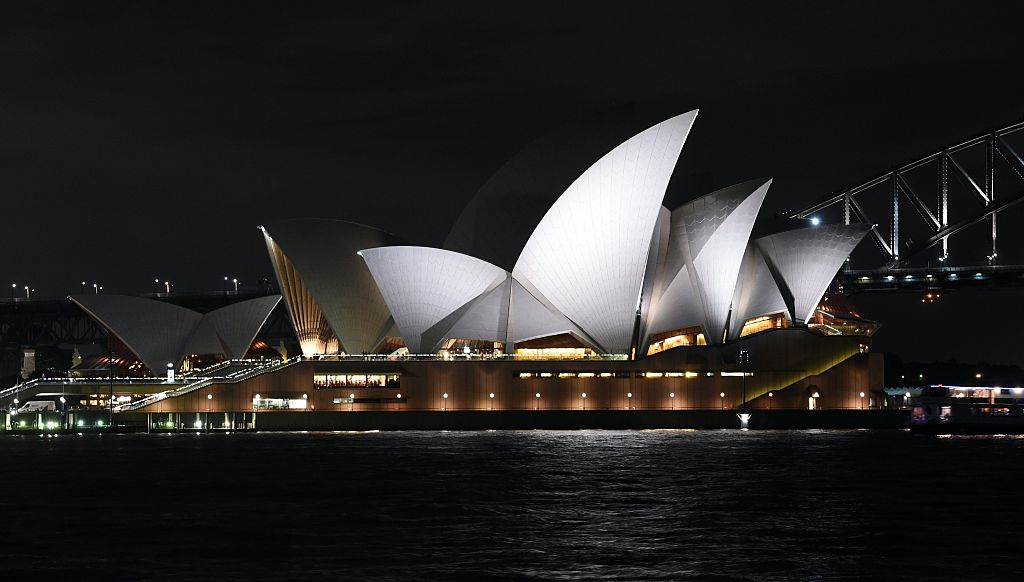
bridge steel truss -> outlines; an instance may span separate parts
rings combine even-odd
[[[845,223],[860,222],[873,224],[871,236],[891,263],[899,263],[940,243],[943,248],[942,258],[948,257],[949,238],[967,228],[985,220],[991,223],[992,259],[997,255],[997,214],[1002,211],[1024,200],[1024,186],[1006,196],[996,196],[995,173],[997,159],[1003,160],[1024,181],[1024,158],[1005,140],[1007,136],[1024,130],[1024,121],[971,139],[920,159],[800,210],[787,213],[790,218],[805,218],[826,208],[842,203]],[[878,223],[867,214],[856,198],[859,194],[882,184],[888,184],[891,204],[889,237],[884,236],[878,229]],[[932,229],[932,235],[901,252],[899,221],[902,203],[904,199]],[[933,211],[910,185],[906,177],[907,173],[933,163],[938,169],[937,212]],[[981,204],[977,210],[951,223],[949,212],[949,184],[951,175],[963,181]],[[956,157],[971,148],[986,148],[984,176],[971,175]]]
[[[873,225],[869,235],[885,259],[874,269],[856,270],[845,269],[839,280],[853,291],[904,289],[922,290],[958,286],[960,282],[986,280],[993,284],[1024,283],[1024,266],[994,265],[998,252],[998,214],[1024,200],[1024,158],[1005,138],[1024,130],[1024,121],[978,136],[941,150],[801,209],[786,213],[787,218],[806,219],[825,209],[842,205],[844,223],[859,222]],[[955,267],[947,264],[951,237],[985,220],[990,224],[991,252],[988,256],[988,265]],[[888,218],[889,233],[879,231],[879,221],[871,217],[857,198],[879,192],[884,184],[886,188]],[[957,179],[978,203],[971,211],[956,217],[950,215],[950,179]],[[934,205],[927,204],[920,191],[911,186],[908,174],[933,165],[937,175],[934,196]],[[900,233],[900,217],[908,205],[928,227],[928,237],[916,241]],[[916,268],[909,265],[910,259],[937,245],[941,245],[940,268]],[[996,191],[996,164],[1005,164],[1021,181]],[[977,167],[972,174],[961,160],[969,153],[976,155],[980,149],[984,152],[984,171],[980,176]],[[969,277],[963,277],[958,271],[970,271]]]

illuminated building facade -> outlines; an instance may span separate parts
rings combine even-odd
[[[836,272],[868,231],[868,225],[817,225],[754,237],[755,224],[772,180],[753,180],[712,192],[671,210],[663,205],[667,186],[697,113],[693,111],[663,121],[627,139],[584,170],[535,220],[521,226],[516,259],[499,265],[474,255],[473,236],[450,236],[458,248],[409,247],[384,231],[348,222],[314,219],[271,224],[260,228],[303,355],[236,379],[213,379],[194,389],[171,387],[134,400],[124,410],[170,414],[207,409],[219,413],[270,410],[601,410],[727,408],[856,408],[865,406],[865,394],[881,387],[881,360],[868,349],[876,325],[821,301]],[[144,338],[118,332],[126,322],[92,296],[80,304],[121,337],[153,369],[223,332],[223,318],[207,316],[175,330],[173,345],[149,346]],[[473,230],[473,220],[462,217],[456,228]],[[487,257],[502,241],[484,240]]]

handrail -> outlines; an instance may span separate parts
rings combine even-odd
[[[124,405],[115,407],[115,411],[120,412],[134,411],[168,398],[177,398],[216,383],[237,383],[268,372],[275,371],[295,364],[301,361],[301,357],[297,357],[282,361],[271,360],[268,364],[266,360],[249,360],[245,362],[260,362],[260,365],[244,369],[225,376],[200,377],[194,382],[187,384],[175,389],[151,395]],[[238,360],[234,363],[242,362],[244,360]]]
[[[305,361],[540,361],[620,361],[629,359],[628,354],[597,354],[585,356],[547,356],[541,357],[511,354],[502,354],[498,355],[488,354],[454,354],[447,357],[443,357],[436,354],[317,354],[305,356],[296,356],[296,358]]]

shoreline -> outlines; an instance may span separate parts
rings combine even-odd
[[[283,411],[265,412],[247,415],[250,421],[243,424],[207,426],[204,413],[163,414],[129,413],[114,414],[113,426],[77,426],[61,430],[59,420],[39,428],[35,426],[13,427],[0,434],[95,433],[134,433],[141,432],[178,433],[262,431],[361,431],[444,430],[453,431],[508,430],[569,430],[742,429],[737,410],[508,410],[486,411],[473,410],[431,411]],[[746,410],[750,415],[747,428],[755,430],[857,429],[905,429],[909,411],[894,409],[844,410],[783,410]],[[192,420],[202,422],[201,427]]]

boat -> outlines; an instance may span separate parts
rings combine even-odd
[[[908,425],[912,432],[926,434],[1024,434],[1024,388],[1014,388],[970,386],[949,386],[935,385],[922,390],[920,395],[911,399],[911,414],[908,419]]]

